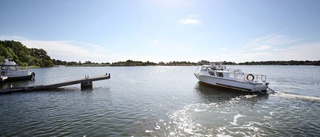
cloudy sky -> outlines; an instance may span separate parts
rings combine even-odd
[[[45,49],[52,58],[69,61],[82,61],[109,62],[124,61],[128,59],[154,62],[165,61],[198,61],[202,60],[217,61],[233,61],[237,62],[277,60],[320,60],[320,0],[30,0],[26,1],[16,0],[1,0],[0,9],[0,40],[18,40],[28,47]]]

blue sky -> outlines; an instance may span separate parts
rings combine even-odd
[[[26,1],[12,0],[1,0],[0,9],[0,40],[15,40],[20,41],[28,47],[41,48],[45,49],[52,58],[69,61],[115,62],[130,59],[135,60],[159,62],[178,61],[198,61],[202,60],[217,61],[233,61],[237,62],[279,60],[320,60],[320,0],[314,0],[30,0]]]

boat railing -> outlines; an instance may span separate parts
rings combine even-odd
[[[235,72],[230,72],[229,77],[232,78],[243,81],[249,81],[253,82],[260,83],[266,82],[266,75],[258,74],[252,74],[244,73],[240,71],[233,71]]]
[[[21,70],[19,71],[8,71],[4,74],[7,76],[18,76],[29,75],[27,74],[31,71],[27,70]]]

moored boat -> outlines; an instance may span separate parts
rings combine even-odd
[[[3,75],[3,80],[4,82],[11,81],[28,80],[34,80],[35,78],[35,73],[30,71],[31,70],[25,69],[27,70],[20,70],[19,64],[18,66],[14,61],[9,61],[8,59],[4,59],[4,63],[0,63],[1,78]]]
[[[222,87],[239,90],[241,91],[252,92],[266,92],[268,87],[269,82],[266,81],[266,75],[256,74],[250,74],[244,73],[239,69],[228,69],[220,63],[217,65],[213,63],[209,65],[202,65],[199,71],[199,67],[194,74],[199,81],[208,84],[216,86]]]

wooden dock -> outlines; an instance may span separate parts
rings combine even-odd
[[[19,92],[23,92],[34,91],[41,90],[54,89],[60,87],[72,85],[77,84],[81,84],[81,87],[82,89],[87,88],[92,88],[92,82],[95,81],[110,79],[110,73],[108,73],[102,76],[93,77],[85,76],[85,78],[83,79],[76,80],[63,82],[59,83],[44,85],[33,86],[21,87],[9,88],[0,90],[0,94],[10,93]]]

